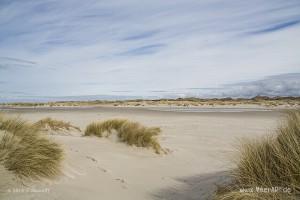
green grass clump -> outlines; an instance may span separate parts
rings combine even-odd
[[[44,178],[51,178],[60,174],[61,161],[63,160],[63,151],[60,145],[39,133],[39,129],[35,126],[25,121],[18,118],[6,118],[2,116],[0,118],[0,165],[4,166],[5,169],[11,172],[21,179],[29,179],[36,180]]]
[[[161,129],[157,127],[146,127],[137,122],[132,122],[127,120],[119,119],[114,119],[101,122],[94,122],[88,125],[86,129],[85,134],[87,136],[91,135],[95,135],[99,137],[108,137],[115,131],[120,141],[128,144],[129,145],[134,145],[140,147],[153,148],[157,154],[158,153],[164,152],[159,143],[156,137],[161,131]]]
[[[291,111],[287,113],[286,118],[276,131],[275,135],[270,135],[260,139],[261,140],[247,140],[243,142],[239,151],[239,158],[237,164],[237,169],[233,171],[234,179],[234,186],[228,189],[231,191],[219,195],[218,199],[222,199],[226,200],[233,199],[243,199],[247,200],[254,199],[293,199],[300,198],[295,196],[296,194],[300,192],[300,111]],[[255,193],[243,193],[239,192],[239,188],[255,188],[257,187],[267,188],[278,187],[285,187],[291,189],[291,194],[280,192],[268,194],[253,192]]]
[[[81,131],[80,128],[73,125],[69,122],[67,122],[60,120],[53,119],[49,117],[42,119],[35,123],[34,125],[39,128],[44,130],[61,131],[67,131],[74,130]]]

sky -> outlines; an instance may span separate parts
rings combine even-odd
[[[153,97],[183,97],[187,96],[216,97],[228,96],[237,97],[249,97],[257,95],[289,95],[300,96],[300,0],[253,0],[249,1],[233,0],[144,0],[42,0],[0,0],[0,98],[73,96],[96,95]]]

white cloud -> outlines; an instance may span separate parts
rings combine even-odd
[[[245,82],[226,85],[222,88],[216,89],[212,89],[208,92],[210,96],[223,97],[245,97],[250,98],[256,96],[268,96],[272,97],[279,96],[300,96],[300,73],[292,73],[288,74],[284,74],[273,76],[269,76],[263,79],[254,81]]]
[[[256,80],[271,75],[299,72],[300,59],[298,51],[300,44],[300,12],[300,3],[296,0],[237,1],[203,0],[204,1],[186,0],[162,1],[158,0],[148,1],[129,0],[99,1],[94,0],[82,1],[53,0],[37,1],[9,1],[5,3],[0,3],[0,56],[32,61],[37,64],[32,68],[20,68],[20,63],[11,62],[3,67],[3,59],[0,59],[0,79],[6,82],[0,86],[1,90],[6,92],[15,91],[36,95],[47,95],[51,96],[64,95],[114,94],[119,90],[130,91],[135,95],[152,95],[146,91],[157,90],[175,91],[181,88],[210,87],[219,87],[223,85],[248,80]],[[182,90],[183,94],[190,92]],[[99,84],[85,84],[93,82]]]

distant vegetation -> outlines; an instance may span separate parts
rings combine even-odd
[[[53,119],[49,117],[42,119],[35,123],[34,125],[38,128],[44,130],[61,131],[67,131],[74,130],[81,131],[80,128],[73,125],[69,122],[67,122],[60,120]]]
[[[60,169],[63,158],[63,150],[59,144],[42,135],[37,127],[19,118],[8,118],[0,114],[0,164],[7,170],[13,173],[16,177],[23,179],[30,179],[30,180],[46,178],[52,178],[60,174]]]
[[[251,98],[218,98],[204,99],[191,97],[189,98],[165,99],[148,100],[144,99],[127,100],[119,101],[106,101],[102,100],[86,101],[62,101],[42,103],[4,103],[0,104],[0,106],[8,106],[31,107],[57,107],[64,106],[68,107],[85,106],[97,106],[101,105],[114,106],[132,106],[136,107],[143,106],[160,106],[158,105],[167,106],[225,106],[248,105],[255,105],[271,107],[282,106],[286,106],[291,107],[296,106],[300,107],[300,97],[275,97],[258,96]]]
[[[99,137],[108,137],[115,131],[120,141],[127,143],[129,145],[134,145],[140,147],[153,148],[157,154],[158,153],[164,152],[157,140],[156,136],[161,132],[160,128],[156,127],[146,127],[137,122],[132,122],[127,120],[119,119],[112,119],[107,121],[99,122],[94,122],[88,125],[85,131],[85,135],[87,136],[91,135],[95,135]]]
[[[298,199],[293,195],[300,192],[300,111],[290,111],[287,116],[283,124],[277,129],[275,134],[256,140],[244,141],[239,150],[239,159],[237,164],[237,168],[234,172],[234,183],[218,195],[218,200],[230,200],[234,199],[239,200],[262,199],[266,200],[281,199]],[[267,193],[261,192],[260,193],[256,192],[256,187],[267,188],[277,187],[290,188],[291,195],[286,192],[288,191],[271,192]],[[254,188],[252,192],[241,192],[239,191],[244,188],[245,189]]]

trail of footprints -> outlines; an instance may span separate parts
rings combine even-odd
[[[93,157],[86,155],[85,158],[91,161],[95,164],[98,169],[104,173],[109,173],[109,171],[108,170],[104,168],[99,165],[98,164],[97,158],[96,160],[94,157]],[[114,180],[115,180],[122,184],[122,188],[127,189],[127,186],[124,184],[127,184],[125,180],[121,178],[114,178]],[[70,148],[71,151],[78,153],[80,153],[79,151],[74,149]],[[74,177],[68,174],[67,176],[73,178],[74,178]],[[74,173],[78,175],[80,173]]]
[[[87,156],[85,157],[95,163],[97,166],[98,169],[105,173],[109,172],[107,171],[109,170],[107,170],[96,164],[96,163],[98,163],[98,161],[94,158],[90,156]],[[126,189],[127,187],[123,184],[126,184],[126,181],[124,179],[120,178],[115,178],[113,179],[121,183],[122,184],[122,188]]]

